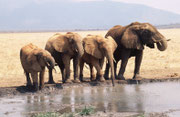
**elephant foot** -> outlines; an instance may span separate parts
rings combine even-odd
[[[38,91],[39,90],[38,83],[33,83],[33,85],[34,91]]]
[[[83,75],[79,75],[81,76],[79,78],[82,83],[83,81]]]
[[[67,79],[64,83],[72,83],[72,80],[71,79]]]
[[[104,82],[105,80],[103,76],[101,75],[97,75],[97,79],[96,77],[97,81]]]
[[[32,84],[27,84],[26,86],[28,90],[32,90]]]
[[[109,75],[104,74],[106,75],[104,75],[105,80],[110,80]]]
[[[78,83],[82,82],[78,79],[73,80],[74,83]]]
[[[44,88],[44,85],[43,85],[38,88],[41,90]]]
[[[135,74],[137,75],[134,75],[132,79],[135,80],[142,80],[142,78],[139,74]]]
[[[105,82],[105,81],[104,77],[100,77],[99,81],[101,82]]]
[[[90,80],[93,81],[97,80],[96,79],[95,76],[91,76]]]
[[[48,84],[55,84],[54,80],[50,80],[49,79]]]
[[[119,75],[115,78],[118,80],[125,80],[125,77],[124,76],[120,74],[121,75]]]

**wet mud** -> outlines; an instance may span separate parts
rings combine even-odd
[[[40,94],[48,94],[57,93],[62,90],[60,89],[65,89],[75,87],[79,87],[90,86],[94,87],[105,86],[112,86],[111,82],[112,81],[108,80],[104,82],[91,82],[87,81],[80,83],[68,83],[64,84],[60,83],[52,84],[45,84],[45,88],[42,90],[35,92],[31,89],[29,89],[25,86],[13,87],[1,87],[0,90],[0,97],[8,96],[19,95],[23,95]],[[180,78],[167,78],[165,79],[150,79],[134,80],[130,79],[126,80],[115,80],[115,85],[120,84],[143,84],[147,83],[164,82],[180,82]]]

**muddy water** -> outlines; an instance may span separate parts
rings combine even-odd
[[[25,96],[17,96],[5,98],[6,97],[0,98],[0,117],[5,116],[26,116],[30,113],[36,112],[49,111],[61,110],[63,108],[67,105],[70,111],[74,112],[76,107],[79,105],[83,106],[87,105],[91,105],[95,107],[97,111],[101,111],[126,112],[147,112],[145,113],[154,112],[163,112],[173,110],[180,110],[180,82],[165,82],[163,83],[154,83],[135,85],[122,85],[118,84],[114,87],[109,86],[105,87],[77,87],[65,89],[59,94],[51,95],[36,95],[36,94]],[[174,113],[177,115],[180,115],[180,111]]]

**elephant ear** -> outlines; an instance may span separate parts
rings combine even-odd
[[[56,37],[53,41],[52,45],[55,50],[59,52],[67,52],[68,50],[69,45],[68,38],[67,39],[64,35],[60,35]]]
[[[37,49],[34,51],[34,54],[38,62],[39,62],[43,55],[43,52],[41,50]]]
[[[138,30],[138,26],[137,25],[135,26],[129,26],[124,32],[121,39],[121,45],[125,47],[126,48],[130,49],[134,49],[143,50],[144,48],[142,43],[138,35],[137,34],[136,30]]]
[[[95,36],[87,36],[87,37],[83,39],[83,43],[86,54],[87,53],[99,59],[103,58],[103,55],[99,47],[97,40]]]
[[[113,38],[109,37],[107,39],[108,44],[111,48],[112,52],[114,52],[115,51],[117,47],[117,43],[115,42]]]

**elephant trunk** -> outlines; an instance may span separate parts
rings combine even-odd
[[[111,69],[111,77],[113,87],[114,85],[114,81],[115,77],[114,72],[114,66],[113,57],[113,53],[109,51],[111,50],[106,50],[106,56],[110,65]]]
[[[163,51],[167,49],[167,41],[165,37],[161,34],[158,32],[157,33],[157,34],[152,37],[154,38],[152,38],[154,43],[156,43],[158,50]]]
[[[161,41],[156,43],[157,45],[158,50],[163,51],[167,49],[167,42],[165,38],[164,37]]]
[[[46,65],[48,68],[49,69],[53,69],[55,65],[55,61],[53,57],[47,57],[46,60]]]
[[[84,52],[83,45],[81,44],[77,44],[77,48],[78,54],[80,58],[83,56]]]

